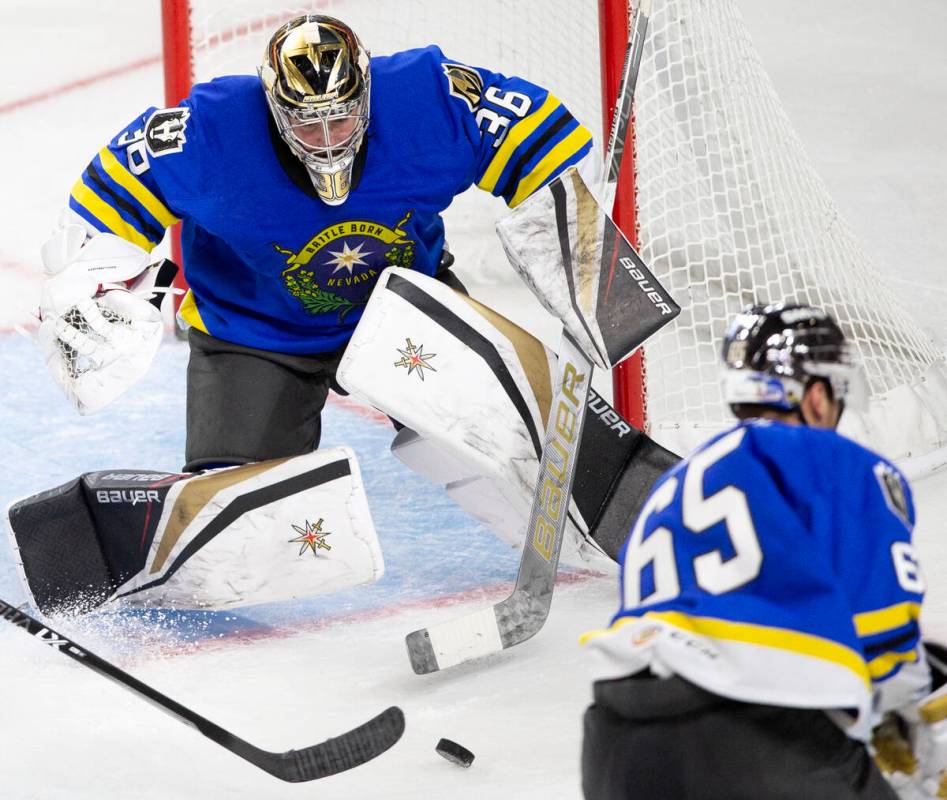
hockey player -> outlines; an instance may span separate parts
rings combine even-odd
[[[178,108],[146,110],[97,154],[75,184],[59,230],[42,250],[49,279],[44,295],[40,336],[53,377],[85,414],[101,409],[145,372],[162,336],[156,308],[146,301],[154,281],[150,253],[171,223],[183,220],[184,268],[190,287],[179,314],[191,326],[187,402],[186,470],[302,454],[319,445],[321,412],[339,360],[381,271],[392,265],[453,281],[440,213],[471,184],[501,197],[512,207],[591,151],[591,136],[550,92],[526,81],[451,61],[435,46],[372,58],[349,26],[328,16],[309,15],[296,18],[274,32],[257,77],[227,76],[196,86]]]
[[[84,414],[102,409],[146,372],[162,337],[161,319],[151,292],[162,279],[151,253],[171,223],[183,221],[184,270],[191,288],[179,311],[190,327],[184,476],[125,469],[93,473],[15,504],[9,514],[16,557],[31,597],[42,610],[94,607],[109,598],[217,608],[303,596],[376,580],[384,566],[353,453],[344,448],[314,452],[321,435],[320,415],[341,358],[379,276],[391,266],[454,286],[440,212],[473,183],[515,207],[570,166],[582,163],[596,181],[591,136],[550,92],[526,81],[451,61],[434,46],[371,59],[350,27],[332,17],[306,14],[277,29],[267,46],[258,76],[227,76],[196,86],[178,108],[146,110],[96,155],[74,186],[59,229],[42,249],[46,272],[39,337],[51,374]],[[70,541],[70,559],[61,556],[63,536]]]
[[[884,712],[899,712],[898,726],[914,723],[921,777],[937,777],[945,762],[942,696],[918,703],[930,689],[929,667],[919,638],[918,621],[924,587],[911,540],[915,512],[908,484],[894,464],[834,432],[845,405],[857,399],[859,382],[840,329],[825,312],[808,306],[778,305],[748,309],[735,320],[724,340],[725,398],[741,422],[708,442],[657,481],[621,552],[620,607],[609,628],[582,637],[595,665],[594,703],[585,713],[582,767],[584,796],[590,800],[725,798],[729,800],[895,798],[864,744]]]

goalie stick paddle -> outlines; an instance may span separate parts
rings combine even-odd
[[[386,751],[400,739],[405,727],[404,715],[400,708],[393,706],[367,722],[339,736],[306,748],[279,753],[262,750],[236,736],[144,683],[107,661],[46,626],[21,610],[0,599],[0,618],[24,630],[39,640],[101,675],[121,685],[181,721],[195,728],[206,737],[274,777],[289,782],[306,782],[326,777],[359,766]]]
[[[592,363],[564,329],[559,350],[559,367],[527,532],[514,591],[508,598],[492,606],[457,619],[412,632],[405,637],[409,658],[416,674],[427,674],[514,646],[532,637],[543,627],[550,610],[564,532],[592,372]],[[619,92],[614,111],[605,169],[603,193],[606,209],[612,204],[621,164],[652,1],[640,0],[630,20],[628,42]],[[575,415],[574,437],[567,440],[560,429],[570,413]],[[571,407],[567,404],[574,400],[578,404]]]
[[[429,673],[510,647],[529,639],[542,628],[550,608],[580,442],[584,422],[593,365],[577,344],[564,332],[559,354],[559,365],[527,532],[514,591],[508,598],[490,607],[457,619],[412,632],[406,638],[410,660],[416,674]]]

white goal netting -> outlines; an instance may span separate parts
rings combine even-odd
[[[885,278],[875,268],[835,206],[805,152],[750,39],[737,4],[731,0],[655,0],[636,98],[637,191],[641,254],[685,309],[676,327],[661,334],[647,348],[648,414],[654,436],[665,441],[679,440],[684,448],[731,421],[723,406],[719,380],[719,345],[730,318],[747,304],[789,300],[814,304],[830,311],[854,343],[867,374],[873,399],[870,413],[862,418],[846,414],[847,432],[873,444],[891,457],[916,456],[943,445],[947,439],[947,415],[943,410],[947,390],[942,353],[900,305]]]
[[[845,431],[895,458],[923,455],[947,444],[947,387],[942,352],[915,324],[853,236],[812,167],[751,42],[735,0],[654,0],[636,99],[635,138],[639,237],[642,256],[685,309],[679,321],[646,347],[648,420],[653,437],[682,452],[730,421],[719,390],[719,343],[729,319],[745,305],[783,299],[816,304],[830,310],[854,342],[868,376],[873,397],[869,415],[846,414]],[[598,137],[602,125],[597,0],[323,0],[286,6],[277,12],[260,0],[191,0],[194,74],[198,81],[225,73],[254,72],[268,37],[283,22],[302,12],[327,13],[348,21],[375,55],[436,42],[450,58],[526,78],[553,90]],[[465,279],[517,286],[491,228],[503,203],[472,189],[447,214],[448,238]]]

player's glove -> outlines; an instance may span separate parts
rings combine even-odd
[[[872,742],[876,763],[897,792],[900,800],[932,800],[947,797],[947,648],[930,642],[923,642],[935,689],[913,708],[886,714],[883,721],[874,731]]]
[[[43,287],[37,339],[44,355],[48,371],[82,414],[95,413],[113,401],[146,373],[160,344],[163,333],[163,324],[158,306],[148,301],[153,295],[157,267],[147,252],[113,234],[99,233],[88,240],[85,228],[75,224],[64,224],[42,247],[42,256],[47,276]]]

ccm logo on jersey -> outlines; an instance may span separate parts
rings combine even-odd
[[[106,504],[119,503],[130,503],[134,505],[141,502],[161,502],[158,490],[130,489],[132,490],[96,490],[96,500],[100,503]]]
[[[620,264],[638,285],[641,290],[645,294],[655,307],[661,311],[662,316],[667,315],[673,315],[675,312],[665,299],[654,287],[649,281],[649,277],[637,267],[632,259],[626,256],[619,259]]]
[[[709,661],[716,661],[720,657],[718,652],[703,640],[677,628],[669,626],[667,629],[669,639],[675,642],[679,645]]]

